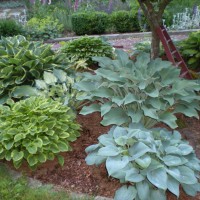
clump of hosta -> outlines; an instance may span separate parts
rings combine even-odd
[[[26,161],[31,168],[34,168],[40,164],[45,162],[48,160],[52,160],[56,157],[58,158],[58,162],[62,165],[64,164],[64,158],[59,153],[71,150],[70,143],[76,140],[79,135],[79,125],[75,121],[75,116],[69,107],[63,105],[59,102],[48,98],[40,97],[32,97],[15,103],[11,100],[7,101],[7,106],[0,105],[0,159],[5,159],[8,161],[13,161],[13,163],[16,168],[20,167],[22,163]]]
[[[199,102],[200,98],[196,93],[196,91],[200,91],[200,85],[193,81],[184,79],[179,77],[181,70],[173,66],[170,62],[159,59],[151,60],[149,54],[140,54],[135,61],[130,60],[127,53],[118,50],[116,51],[117,57],[115,60],[105,57],[96,57],[92,59],[99,63],[100,68],[95,71],[95,74],[87,73],[83,73],[82,80],[75,85],[78,90],[87,92],[78,99],[87,100],[94,102],[89,106],[83,107],[80,113],[85,115],[97,111],[101,112],[103,119],[101,123],[106,126],[111,124],[120,125],[125,125],[131,122],[136,123],[141,122],[147,127],[152,127],[157,122],[164,122],[172,128],[177,128],[175,113],[182,113],[187,116],[199,118],[197,110],[200,110]]]
[[[30,85],[34,83],[34,79],[38,79],[42,77],[44,71],[47,70],[62,66],[62,62],[61,55],[56,55],[51,49],[51,45],[44,44],[41,42],[32,42],[28,41],[25,37],[21,36],[10,37],[6,38],[2,37],[0,41],[0,102],[4,102],[4,99],[8,97],[12,92],[15,87],[21,85]]]
[[[45,71],[43,74],[43,79],[36,79],[35,82],[34,87],[25,85],[16,87],[13,91],[12,93],[12,97],[16,98],[20,98],[34,96],[44,96],[60,102],[74,109],[74,110],[78,109],[82,101],[78,101],[77,98],[81,93],[72,87],[73,86],[75,82],[77,77],[76,78],[71,74],[69,74],[62,70],[58,69],[53,69],[53,71]]]
[[[102,135],[98,138],[99,142],[98,144],[92,145],[86,148],[87,155],[86,159],[87,165],[99,165],[105,162],[107,171],[109,176],[119,179],[121,183],[127,183],[127,185],[123,185],[120,189],[116,191],[115,200],[162,200],[166,200],[166,190],[168,190],[179,198],[179,186],[181,185],[184,191],[191,196],[195,196],[198,191],[200,191],[200,185],[198,182],[200,167],[200,161],[196,156],[192,147],[186,141],[182,140],[179,132],[177,130],[172,132],[165,129],[154,129],[148,130],[138,125],[131,124],[128,128],[118,127],[120,126],[112,127],[108,133]]]

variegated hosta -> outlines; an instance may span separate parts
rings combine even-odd
[[[4,98],[9,96],[15,86],[26,84],[30,85],[33,83],[34,79],[38,79],[42,77],[44,71],[50,69],[60,66],[62,62],[60,55],[56,55],[51,49],[51,45],[44,44],[41,42],[31,42],[27,41],[25,37],[21,36],[10,37],[6,38],[2,37],[0,41],[0,101],[5,103]]]
[[[149,55],[144,53],[138,56],[135,62],[129,59],[129,57],[127,53],[117,50],[117,59],[115,60],[105,57],[94,57],[93,60],[99,63],[101,67],[95,71],[95,74],[87,73],[83,73],[82,80],[76,84],[76,88],[87,93],[87,95],[83,95],[78,99],[89,100],[94,103],[89,106],[85,107],[81,110],[81,114],[88,114],[97,111],[101,112],[103,119],[101,123],[106,126],[111,124],[120,125],[132,122],[136,123],[141,122],[147,127],[152,127],[157,122],[164,122],[172,128],[177,128],[175,113],[182,113],[187,116],[199,118],[197,110],[200,110],[199,102],[200,98],[195,92],[200,90],[200,85],[193,81],[183,79],[179,77],[180,69],[174,67],[171,63],[160,59],[150,60]]]
[[[20,167],[22,163],[26,161],[31,168],[34,168],[40,164],[45,162],[48,160],[53,160],[56,156],[60,164],[64,165],[64,158],[58,153],[72,150],[69,143],[76,140],[79,135],[80,126],[75,121],[75,115],[69,107],[63,106],[60,102],[51,100],[50,98],[38,97],[31,97],[15,103],[11,100],[7,101],[8,106],[0,105],[0,159],[5,159],[8,161],[13,161],[13,163],[16,168]]]
[[[200,185],[198,182],[200,167],[200,161],[196,156],[192,147],[186,141],[182,140],[179,132],[175,131],[171,132],[165,129],[154,129],[148,130],[138,125],[131,124],[128,128],[118,127],[112,127],[108,133],[100,136],[98,139],[99,143],[86,148],[87,155],[86,159],[87,165],[99,165],[104,162],[106,163],[106,168],[108,172],[109,176],[119,179],[121,183],[128,183],[129,186],[125,185],[115,192],[115,200],[166,200],[165,192],[168,190],[179,198],[179,186],[181,185],[184,191],[191,196],[195,196],[198,191],[200,191]]]
[[[75,78],[72,74],[69,74],[62,70],[58,69],[54,69],[51,71],[45,71],[43,74],[43,79],[37,79],[36,78],[34,87],[32,86],[24,85],[15,87],[15,88],[11,94],[12,97],[16,98],[20,98],[34,96],[43,96],[51,98],[54,100],[58,101],[70,107],[74,110],[78,109],[81,104],[82,101],[78,101],[77,98],[81,93],[74,89],[72,87],[78,77]]]

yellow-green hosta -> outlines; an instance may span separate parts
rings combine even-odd
[[[53,160],[56,155],[60,164],[63,165],[64,161],[63,157],[58,154],[61,152],[65,152],[71,150],[70,143],[76,140],[79,135],[80,126],[76,123],[74,114],[70,108],[57,101],[55,101],[49,98],[39,97],[31,97],[15,103],[11,100],[7,101],[7,106],[1,105],[0,108],[0,159],[5,159],[8,161],[13,161],[13,163],[16,168],[20,167],[23,162],[27,162],[30,167],[34,168],[48,160]]]

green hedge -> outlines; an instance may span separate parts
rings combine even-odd
[[[111,22],[115,28],[117,32],[124,33],[126,32],[139,31],[140,29],[137,17],[137,13],[136,12],[122,11],[116,11],[112,13],[110,19]]]
[[[72,16],[72,24],[73,30],[77,35],[94,34],[103,34],[108,26],[109,22],[108,17],[109,19],[108,14],[107,14],[103,12],[81,12],[77,13],[74,13]]]

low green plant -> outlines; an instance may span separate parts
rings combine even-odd
[[[137,19],[137,15],[138,14],[127,11],[122,11],[116,11],[111,14],[111,23],[113,23],[116,29],[116,31],[120,32],[120,33],[136,31],[136,30],[140,30],[139,24]]]
[[[179,186],[181,185],[184,191],[191,196],[195,196],[200,189],[200,185],[198,181],[200,168],[200,161],[196,156],[192,147],[186,141],[182,140],[179,131],[174,131],[172,132],[162,128],[148,130],[140,125],[132,124],[128,128],[116,127],[112,127],[108,133],[102,135],[98,138],[99,143],[86,148],[87,155],[86,159],[87,165],[99,165],[105,162],[108,175],[114,178],[119,179],[121,183],[125,183],[128,185],[124,185],[116,191],[114,200],[148,200],[153,200],[158,199],[166,200],[166,190],[168,190],[178,198],[179,196]]]
[[[22,2],[18,1],[7,1],[3,0],[0,5],[0,8],[4,9],[15,8],[19,7],[23,7],[26,5]]]
[[[79,135],[80,126],[75,122],[75,116],[70,108],[57,101],[55,101],[49,98],[39,97],[31,97],[15,103],[15,102],[11,100],[7,101],[7,105],[1,105],[0,108],[0,159],[5,159],[8,161],[13,161],[14,167],[19,168],[24,161],[28,162],[29,167],[34,168],[48,160],[53,160],[56,156],[60,164],[64,165],[64,158],[58,153],[72,150],[69,143],[75,141]]]
[[[180,43],[179,42],[180,50],[183,56],[186,61],[189,68],[199,70],[200,68],[200,31],[196,32],[194,32],[189,35],[188,39],[184,40]]]
[[[79,97],[79,100],[88,100],[92,102],[90,106],[84,106],[80,113],[84,115],[98,111],[100,112],[103,119],[100,123],[105,126],[113,124],[118,125],[126,125],[132,122],[136,123],[141,122],[146,127],[151,127],[158,122],[162,122],[173,128],[177,127],[176,118],[175,113],[182,113],[186,116],[200,118],[197,111],[200,110],[199,102],[200,98],[196,93],[196,91],[200,91],[200,85],[193,81],[180,78],[180,69],[174,67],[170,62],[159,59],[151,60],[149,54],[140,54],[135,61],[130,60],[128,54],[120,50],[116,50],[117,57],[113,60],[106,57],[94,57],[93,60],[99,63],[100,68],[96,69],[94,74],[88,73],[83,73],[82,80],[74,85],[80,91],[84,91],[85,93]]]
[[[17,36],[13,37],[3,38],[0,41],[0,99],[0,103],[4,103],[6,98],[13,95],[11,95],[15,87],[21,85],[32,85],[35,79],[39,79],[43,76],[43,72],[47,70],[55,68],[61,66],[62,60],[61,55],[55,54],[51,49],[51,45],[44,44],[40,42],[31,42],[27,41],[25,37],[21,36]]]
[[[1,19],[0,22],[0,37],[2,36],[6,37],[11,36],[18,35],[22,34],[23,30],[22,31],[22,26],[14,20],[12,19]]]
[[[28,38],[32,40],[43,40],[52,39],[58,37],[60,37],[64,29],[63,25],[59,23],[59,21],[50,16],[46,16],[48,17],[42,18],[43,19],[32,17],[27,23],[25,27],[25,33]]]
[[[74,40],[72,40],[64,44],[61,49],[61,52],[65,53],[68,58],[76,61],[83,60],[83,59],[86,60],[87,64],[90,65],[94,64],[96,62],[92,61],[92,57],[97,56],[105,56],[111,58],[113,58],[114,55],[112,46],[106,42],[101,39],[102,38],[84,36],[84,37],[79,38]]]
[[[72,28],[74,32],[78,35],[82,35],[89,34],[87,35],[94,34],[103,34],[108,26],[109,25],[108,14],[107,14],[103,12],[80,12],[76,13],[73,13],[72,16]]]

